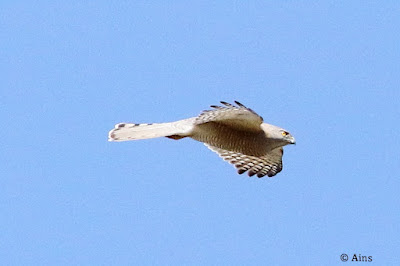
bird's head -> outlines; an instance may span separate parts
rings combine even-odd
[[[265,133],[268,139],[270,139],[281,144],[280,146],[284,146],[288,144],[296,144],[296,141],[294,137],[286,130],[270,124],[262,123],[261,127]]]
[[[286,142],[288,143],[286,144],[296,144],[296,141],[294,137],[287,131],[283,129],[281,129],[279,133],[280,133],[282,137],[281,138]]]

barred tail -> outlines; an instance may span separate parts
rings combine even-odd
[[[108,141],[123,141],[132,140],[147,139],[161,137],[168,137],[176,139],[182,138],[187,136],[192,126],[188,120],[179,120],[181,121],[166,123],[142,124],[122,123],[116,124],[114,129],[111,130],[108,135]]]

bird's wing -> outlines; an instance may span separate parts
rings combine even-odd
[[[239,175],[247,171],[249,176],[257,175],[260,178],[266,175],[270,177],[274,176],[281,171],[283,167],[282,160],[283,152],[283,148],[281,147],[274,149],[265,155],[259,157],[246,155],[241,153],[226,150],[206,144],[205,144],[208,148],[215,152],[222,158],[232,164],[237,168]]]
[[[264,119],[251,109],[236,101],[235,100],[236,106],[222,101],[220,102],[225,106],[218,106],[212,105],[211,107],[215,109],[203,111],[196,119],[195,124],[198,125],[211,122],[220,123],[240,130],[259,131],[261,130],[260,126]]]

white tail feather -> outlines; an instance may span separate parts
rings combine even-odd
[[[185,137],[191,128],[191,123],[187,120],[182,120],[174,122],[166,123],[142,124],[122,123],[116,124],[114,129],[109,132],[108,139],[110,141],[123,141],[132,140],[147,139],[161,137],[176,136],[177,139],[181,137]]]

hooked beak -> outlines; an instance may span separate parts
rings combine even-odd
[[[296,144],[296,141],[294,137],[292,136],[291,135],[290,144]]]

